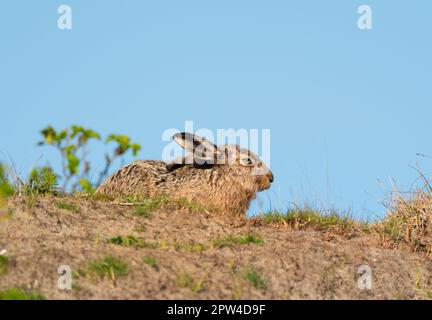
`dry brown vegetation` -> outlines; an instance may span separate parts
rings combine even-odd
[[[388,215],[382,222],[377,225],[377,230],[382,242],[383,246],[394,246],[402,243],[408,245],[412,251],[416,251],[424,253],[432,262],[432,194],[424,191],[417,191],[409,198],[399,196],[394,201]]]
[[[335,213],[324,213],[308,208],[296,208],[284,213],[274,212],[250,219],[215,217],[204,208],[181,201],[171,202],[164,199],[151,199],[125,202],[91,197],[39,195],[11,197],[0,210],[0,267],[0,299],[37,299],[43,297],[49,299],[324,299],[432,299],[431,241],[432,237],[432,195],[419,191],[411,199],[397,198],[384,221],[369,225]],[[69,265],[73,271],[73,288],[68,291],[57,289],[58,270],[59,265]],[[357,287],[358,267],[364,264],[369,265],[373,272],[373,290],[361,290]]]

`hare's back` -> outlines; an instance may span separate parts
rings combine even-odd
[[[109,177],[106,181],[101,184],[97,190],[97,193],[113,195],[149,195],[160,177],[168,172],[165,162],[162,161],[147,160],[143,161],[137,161],[122,168]]]

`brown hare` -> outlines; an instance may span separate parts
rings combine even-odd
[[[256,193],[270,188],[274,178],[272,173],[256,155],[247,149],[243,149],[236,145],[227,145],[217,146],[205,139],[190,133],[179,133],[174,135],[173,139],[187,151],[186,156],[169,163],[161,161],[148,160],[135,162],[121,169],[115,173],[99,186],[96,193],[114,196],[137,196],[152,197],[165,196],[172,199],[184,199],[214,210],[220,214],[237,215],[244,215],[247,210],[252,199],[256,198]]]

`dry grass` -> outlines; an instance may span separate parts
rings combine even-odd
[[[386,218],[375,226],[375,228],[380,236],[383,245],[388,246],[393,246],[403,242],[409,246],[412,250],[417,251],[424,252],[431,261],[432,259],[432,194],[424,191],[417,191],[409,198],[400,196],[395,199]]]

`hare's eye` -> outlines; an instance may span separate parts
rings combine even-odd
[[[245,165],[252,165],[253,163],[252,159],[250,157],[246,157],[242,159],[242,163]]]

